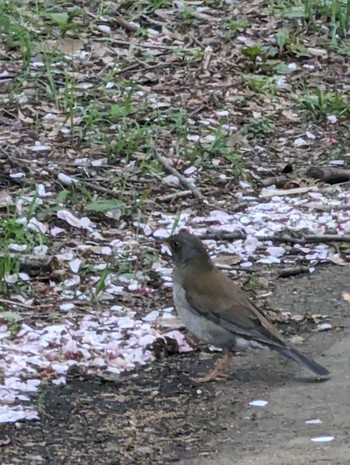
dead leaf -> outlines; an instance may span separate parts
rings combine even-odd
[[[305,340],[304,338],[298,335],[296,335],[292,336],[289,340],[289,342],[293,344],[294,345],[298,345],[302,344]]]
[[[236,255],[224,255],[224,254],[217,257],[216,257],[215,261],[216,265],[217,265],[221,268],[227,269],[233,265],[236,265],[242,261],[242,259],[238,254]]]
[[[297,122],[300,120],[300,117],[296,114],[289,110],[284,110],[283,109],[282,114],[288,121]]]
[[[0,208],[8,206],[13,204],[13,200],[9,192],[5,190],[1,190],[3,191],[0,191]]]
[[[329,318],[328,315],[318,314],[311,314],[313,315],[308,315],[308,318],[315,323],[318,324],[322,321],[327,318]]]
[[[11,438],[8,436],[3,437],[5,438],[0,439],[0,446],[5,446],[10,444],[11,442]]]
[[[309,53],[313,56],[318,57],[325,57],[329,54],[328,53],[325,49],[309,47],[307,49]]]
[[[20,120],[26,123],[33,123],[34,121],[34,119],[24,115],[20,109],[18,109],[18,116],[19,120]]]
[[[329,261],[340,266],[347,266],[350,264],[344,260],[340,257],[336,255],[330,255],[328,258]]]
[[[39,49],[43,51],[50,52],[48,51],[54,52],[58,51],[66,55],[74,55],[78,54],[83,47],[84,43],[81,39],[67,38],[62,38],[64,39],[59,39],[55,41],[47,41],[44,43],[40,44]]]
[[[91,52],[92,56],[94,56],[98,58],[102,58],[103,57],[109,53],[109,48],[100,43],[92,43],[91,46]]]

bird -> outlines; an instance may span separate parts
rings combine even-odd
[[[327,380],[330,376],[329,371],[311,358],[297,350],[285,341],[278,330],[229,277],[226,273],[218,269],[210,258],[206,248],[200,239],[183,228],[179,233],[171,235],[164,241],[170,249],[174,265],[173,280],[173,297],[174,305],[183,323],[191,333],[204,342],[221,348],[226,352],[209,374],[195,380],[202,382],[212,381],[227,378],[227,367],[233,355],[248,348],[266,348],[276,352],[304,366],[316,375],[316,380]]]

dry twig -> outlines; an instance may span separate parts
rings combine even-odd
[[[116,15],[115,20],[119,26],[126,30],[127,31],[132,32],[136,32],[139,28],[139,26],[135,24],[130,23],[123,18],[122,16],[118,15]]]
[[[306,235],[299,238],[290,236],[289,234],[280,234],[282,235],[262,236],[255,237],[260,241],[272,241],[270,242],[297,244],[303,245],[313,243],[322,243],[345,242],[350,242],[350,235],[335,235],[331,234],[321,235]],[[230,233],[219,231],[213,231],[199,236],[204,240],[210,239],[221,240],[245,240],[247,237],[247,235],[242,233]]]
[[[327,183],[332,184],[336,184],[350,181],[350,169],[328,166],[322,167],[311,167],[305,174],[310,177],[321,181]]]
[[[191,191],[193,195],[198,201],[202,202],[204,201],[204,197],[196,187],[177,170],[172,166],[171,165],[167,159],[161,155],[156,151],[155,152],[156,158],[163,167],[165,171],[178,178],[180,182],[186,189]]]
[[[11,305],[18,307],[25,308],[34,308],[34,306],[33,305],[25,304],[17,301],[13,301],[6,299],[2,299],[1,297],[0,302],[0,304],[4,304]]]
[[[192,195],[192,191],[190,190],[183,190],[185,191],[180,191],[168,194],[162,195],[164,196],[159,196],[156,200],[159,202],[170,202],[174,200],[176,200],[180,198],[184,198],[189,196]]]

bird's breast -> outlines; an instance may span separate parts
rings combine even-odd
[[[175,279],[173,282],[173,298],[175,307],[182,321],[188,330],[200,339],[215,346],[226,348],[235,346],[235,336],[231,331],[227,330],[207,319],[204,315],[198,314],[191,306],[188,302],[186,297],[186,293],[182,286]]]

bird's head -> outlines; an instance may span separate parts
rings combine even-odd
[[[183,267],[187,265],[203,263],[211,262],[207,251],[204,245],[200,239],[186,230],[181,230],[179,233],[171,236],[165,240],[166,243],[170,248],[172,254],[172,258],[174,262],[177,267]]]

